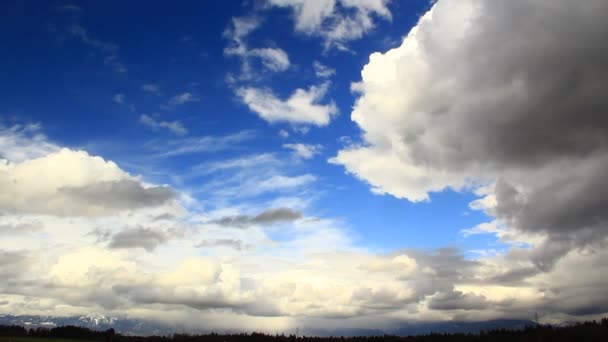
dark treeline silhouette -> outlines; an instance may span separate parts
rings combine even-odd
[[[434,333],[423,335],[402,337],[391,335],[351,337],[314,337],[277,334],[273,335],[260,333],[224,334],[211,333],[202,335],[176,334],[170,336],[132,336],[115,333],[114,329],[103,331],[96,331],[81,327],[73,326],[63,326],[50,329],[46,328],[26,329],[20,326],[0,326],[0,336],[74,339],[104,342],[401,342],[466,341],[490,341],[494,342],[509,341],[608,341],[608,318],[604,318],[600,321],[584,322],[565,327],[555,327],[548,325],[540,325],[530,326],[520,330],[499,329],[479,332],[478,334],[440,334]]]

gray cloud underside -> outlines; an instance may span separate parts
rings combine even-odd
[[[176,194],[170,188],[160,186],[145,188],[139,182],[134,180],[124,179],[124,180],[100,182],[88,185],[77,187],[63,187],[59,191],[72,198],[103,207],[117,209],[130,209],[160,205],[174,198]]]
[[[167,242],[169,238],[166,233],[149,228],[139,227],[127,229],[113,235],[108,245],[109,248],[117,249],[126,248],[142,248],[149,252],[151,252],[161,244]]]
[[[258,224],[273,224],[281,222],[298,220],[303,217],[302,213],[288,208],[277,208],[266,210],[254,216],[246,215],[227,216],[211,222],[221,225],[243,227]]]

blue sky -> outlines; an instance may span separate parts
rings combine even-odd
[[[36,287],[0,286],[0,312],[63,314],[93,312],[165,320],[158,308],[170,311],[171,320],[183,320],[188,327],[202,328],[188,319],[195,312],[222,326],[229,317],[243,319],[240,329],[258,326],[277,332],[303,323],[313,327],[391,325],[407,320],[525,318],[532,308],[542,308],[543,320],[554,322],[606,312],[607,305],[565,300],[576,296],[576,287],[561,277],[568,265],[606,260],[598,248],[606,242],[604,214],[592,212],[605,204],[601,195],[593,196],[584,189],[603,189],[599,177],[605,161],[605,128],[599,114],[605,103],[597,95],[603,84],[590,75],[603,75],[605,64],[583,66],[578,59],[603,61],[603,50],[594,48],[593,39],[602,35],[601,2],[589,0],[575,11],[566,0],[496,5],[484,0],[314,0],[261,0],[218,2],[123,2],[5,1],[0,4],[0,40],[3,49],[0,68],[0,183],[8,189],[0,200],[0,261],[19,259],[27,270],[51,264],[49,273],[35,279],[34,284],[53,284],[51,293],[38,297]],[[576,32],[563,31],[561,16],[573,11],[572,21],[584,23]],[[67,283],[80,283],[82,296],[76,300],[62,292]],[[111,281],[100,290],[86,284],[96,277]],[[34,280],[13,270],[14,283]],[[584,270],[579,277],[602,285]]]
[[[199,188],[201,179],[177,183],[170,178],[185,174],[192,165],[254,154],[276,153],[278,158],[289,159],[290,152],[281,145],[292,143],[320,145],[322,150],[310,160],[295,161],[288,166],[293,173],[309,173],[318,177],[314,190],[318,197],[311,209],[320,215],[340,218],[351,228],[361,244],[385,251],[400,248],[434,248],[450,244],[465,249],[478,249],[484,241],[462,238],[458,230],[471,227],[483,221],[484,216],[467,208],[472,196],[448,191],[434,196],[431,202],[414,204],[388,196],[373,195],[365,184],[344,173],[344,168],[326,163],[342,145],[340,137],[359,140],[360,130],[350,119],[350,111],[355,99],[349,85],[359,80],[361,67],[366,64],[370,53],[396,47],[429,6],[428,0],[389,4],[393,20],[377,20],[375,28],[362,38],[347,44],[351,51],[325,50],[321,39],[294,32],[291,15],[287,9],[255,9],[256,5],[233,2],[220,5],[194,2],[170,8],[158,3],[147,7],[143,14],[138,5],[130,7],[118,2],[90,3],[72,9],[61,3],[33,4],[4,3],[3,13],[12,13],[2,23],[7,52],[2,67],[3,78],[16,80],[2,86],[4,113],[17,117],[21,123],[40,123],[49,138],[63,145],[82,148],[117,162],[125,169],[151,180],[187,190]],[[288,53],[291,65],[285,72],[261,75],[248,84],[270,88],[278,97],[287,98],[293,90],[321,83],[314,71],[315,60],[334,70],[325,100],[335,102],[339,112],[325,128],[306,125],[294,128],[289,122],[267,123],[240,102],[226,78],[241,71],[239,58],[225,55],[224,50],[229,42],[223,35],[233,17],[257,16],[261,26],[246,38],[250,46],[278,46]],[[162,144],[179,136],[166,129],[151,129],[140,123],[141,114],[156,116],[158,121],[178,121],[188,130],[187,137],[220,136],[251,129],[255,137],[235,150],[218,153],[197,153],[164,161],[152,161],[145,145]],[[82,28],[91,41],[114,47],[110,53],[69,32],[75,26]],[[163,108],[172,98],[187,93],[196,99],[172,109]],[[291,134],[286,139],[278,135],[281,129]],[[116,60],[109,64],[104,60],[114,53]],[[159,175],[155,169],[157,162],[164,164]],[[153,92],[143,90],[144,85],[152,85]],[[124,99],[121,104],[114,101],[117,95]],[[196,196],[205,199],[204,192]]]

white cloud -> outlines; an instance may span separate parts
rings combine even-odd
[[[293,10],[296,31],[313,36],[319,36],[323,39],[326,48],[336,47],[344,50],[348,41],[359,39],[374,27],[374,17],[390,20],[392,16],[387,6],[388,0],[267,0],[270,5],[281,7],[287,7]]]
[[[284,144],[283,147],[291,150],[298,156],[305,159],[310,159],[321,152],[322,148],[322,145],[316,145],[297,143],[292,143],[288,144]]]
[[[103,215],[130,208],[159,205],[171,199],[173,195],[168,188],[158,187],[145,187],[139,181],[122,170],[114,162],[108,162],[99,157],[90,156],[85,151],[75,151],[64,148],[50,154],[16,163],[0,163],[0,180],[3,190],[0,194],[0,210],[12,213],[37,213],[62,216],[67,215],[77,216],[82,215]]]
[[[198,97],[194,96],[191,92],[187,92],[180,94],[176,95],[169,99],[168,103],[166,107],[170,109],[172,109],[180,105],[187,104],[185,103],[191,102],[195,102],[199,101]]]
[[[335,69],[333,69],[323,64],[318,61],[314,61],[313,65],[315,72],[316,76],[320,78],[326,78],[330,77],[336,73]]]
[[[241,71],[239,78],[245,80],[253,78],[258,75],[252,64],[252,60],[258,59],[265,70],[276,72],[281,72],[287,70],[290,65],[288,54],[283,50],[277,47],[249,48],[246,41],[246,37],[253,31],[258,28],[261,23],[260,19],[256,17],[236,17],[232,19],[231,25],[224,33],[224,37],[230,41],[228,46],[224,50],[225,55],[230,56],[237,56],[241,58]]]
[[[44,156],[53,152],[59,151],[60,147],[48,141],[45,135],[41,133],[41,126],[38,124],[18,125],[14,125],[10,127],[4,127],[0,122],[0,163],[2,163],[2,159],[15,163],[21,162],[26,160]]]
[[[177,135],[184,135],[188,133],[187,129],[178,121],[170,121],[172,122],[164,121],[158,121],[151,117],[143,113],[140,117],[139,121],[143,124],[154,129],[162,128],[166,128],[171,132]]]
[[[196,153],[204,153],[220,151],[232,148],[238,145],[239,143],[253,139],[255,136],[254,132],[249,130],[245,130],[235,133],[229,134],[222,136],[209,136],[185,138],[177,139],[168,141],[165,145],[160,146],[156,144],[151,147],[162,155],[167,157]]]
[[[284,100],[279,99],[268,89],[262,89],[251,87],[242,87],[237,90],[237,94],[250,110],[256,113],[263,119],[271,123],[280,122],[287,122],[295,124],[312,124],[318,126],[324,126],[328,125],[332,117],[337,114],[338,110],[334,103],[324,104],[319,103],[325,96],[329,86],[328,81],[318,86],[312,86],[308,89],[297,89],[288,99]]]

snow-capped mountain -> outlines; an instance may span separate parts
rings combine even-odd
[[[107,317],[103,315],[97,314],[94,314],[90,315],[80,316],[77,321],[82,322],[83,327],[84,326],[113,326],[118,319],[119,318],[111,317]]]
[[[155,322],[122,318],[110,317],[98,314],[94,314],[79,316],[47,316],[25,315],[18,315],[0,314],[0,325],[17,325],[22,326],[28,329],[41,327],[50,328],[71,325],[85,327],[94,330],[106,330],[112,328],[122,334],[147,336],[148,335],[169,335],[178,330],[174,327]]]

